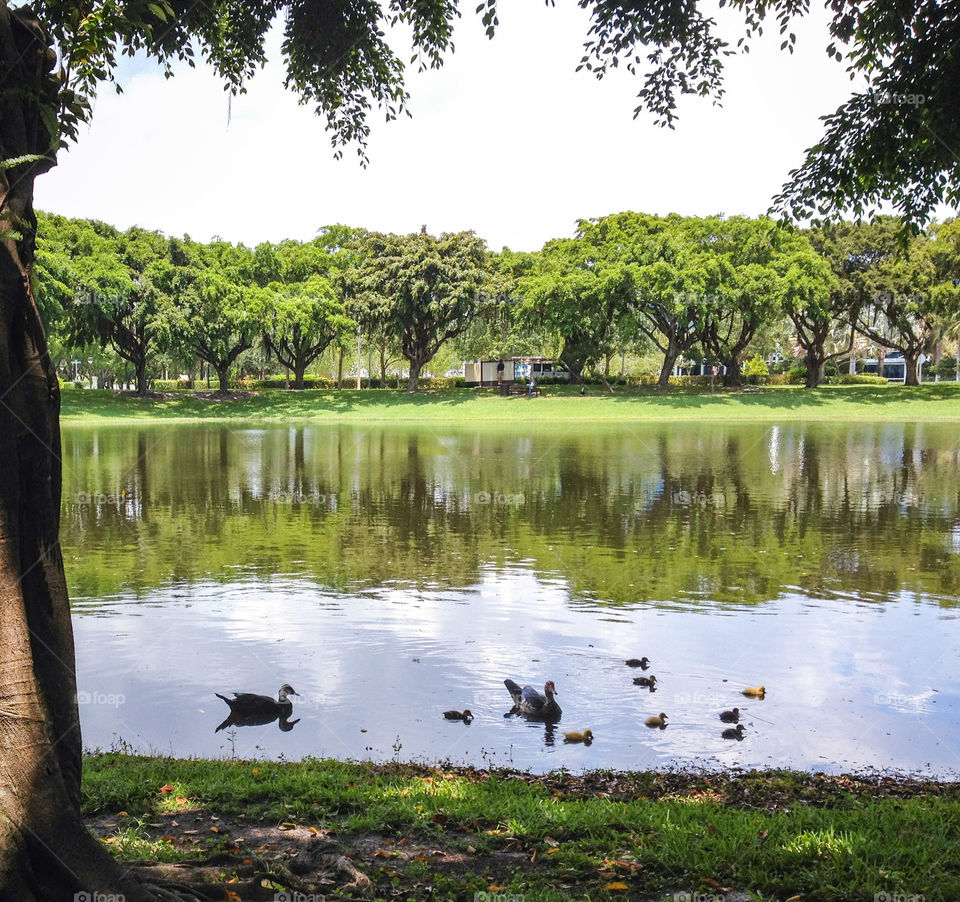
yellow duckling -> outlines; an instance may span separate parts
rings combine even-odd
[[[593,735],[591,729],[587,729],[581,732],[576,731],[566,732],[564,735],[564,741],[567,743],[583,743],[588,745],[592,743],[593,739]]]
[[[665,729],[667,725],[666,721],[667,715],[662,712],[659,715],[647,717],[644,724],[648,727],[653,728]]]
[[[749,687],[741,691],[743,695],[752,698],[765,699],[765,686],[760,686],[758,687]]]

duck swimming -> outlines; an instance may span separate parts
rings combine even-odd
[[[593,735],[591,729],[587,729],[581,732],[576,731],[566,732],[564,735],[564,739],[565,743],[583,743],[587,745],[591,744],[593,740]]]
[[[760,686],[758,687],[749,687],[743,690],[742,689],[742,694],[748,697],[761,699],[761,700],[765,698],[765,686]]]
[[[645,656],[639,659],[635,658],[627,659],[625,662],[626,665],[632,667],[640,667],[645,670],[650,666],[650,660]]]
[[[739,721],[740,709],[735,706],[733,709],[722,712],[719,716],[722,721],[728,723],[736,723]]]
[[[729,728],[722,731],[722,738],[729,740],[735,740],[740,741],[744,738],[743,733],[745,728],[743,724],[739,724],[734,728]]]
[[[655,688],[655,683],[657,682],[657,678],[654,674],[649,677],[640,677],[634,678],[633,683],[636,685],[648,687],[652,689]]]
[[[544,693],[540,693],[529,684],[521,688],[517,683],[510,679],[505,679],[504,683],[512,698],[516,712],[546,720],[549,719],[556,720],[560,718],[562,710],[555,700],[556,690],[553,680],[545,682]]]
[[[473,718],[472,712],[468,709],[464,709],[463,711],[451,710],[443,712],[444,719],[452,720],[459,720],[469,724]]]
[[[647,717],[644,724],[648,727],[653,728],[665,729],[667,725],[666,721],[667,715],[662,712],[659,715]]]
[[[236,725],[247,726],[267,724],[279,718],[291,729],[297,721],[288,721],[289,716],[292,712],[292,703],[288,696],[299,694],[288,684],[283,684],[278,693],[278,701],[269,696],[235,692],[233,700],[219,693],[214,693],[230,706],[230,715],[215,729],[216,733],[229,726]]]

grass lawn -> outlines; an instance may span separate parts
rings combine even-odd
[[[139,399],[101,390],[64,390],[61,419],[64,423],[103,424],[120,421],[206,421],[229,420],[345,422],[454,422],[548,424],[562,422],[704,421],[709,420],[752,421],[960,421],[960,382],[918,386],[835,386],[811,391],[789,385],[736,392],[700,390],[673,390],[662,394],[650,389],[630,389],[611,394],[592,386],[583,397],[577,388],[549,385],[541,398],[500,398],[493,390],[455,389],[408,394],[391,390],[345,390],[267,391],[254,396],[212,401],[189,396],[157,399]]]
[[[168,863],[179,882],[217,882],[237,899],[254,898],[256,889],[394,900],[437,899],[522,902],[620,899],[826,902],[905,899],[941,902],[960,900],[960,784],[877,777],[869,779],[783,772],[550,774],[546,776],[445,767],[310,760],[296,763],[148,758],[113,754],[88,756],[84,772],[84,813],[90,827],[121,860]]]

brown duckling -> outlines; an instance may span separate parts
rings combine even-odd
[[[732,709],[722,712],[719,716],[722,722],[738,724],[740,714],[740,710],[737,706]]]
[[[591,744],[593,740],[593,735],[591,729],[587,729],[581,732],[577,731],[566,732],[564,735],[564,739],[565,743],[583,743],[587,745]]]
[[[660,714],[646,718],[645,723],[646,727],[654,728],[665,729],[667,725],[666,721],[667,715],[662,712]]]
[[[722,731],[722,738],[729,740],[734,740],[741,741],[744,737],[743,733],[745,728],[743,724],[737,724],[736,728],[729,728]]]
[[[741,691],[743,695],[752,698],[765,699],[765,686],[760,686],[758,687],[749,687]]]
[[[451,720],[458,720],[469,724],[473,718],[472,712],[468,709],[462,711],[448,710],[443,713],[444,718]]]
[[[645,670],[650,666],[650,660],[645,656],[639,659],[635,658],[627,659],[624,663],[630,667],[639,667]]]
[[[657,681],[657,677],[654,675],[647,677],[640,677],[634,678],[633,682],[635,685],[648,687],[652,689]]]

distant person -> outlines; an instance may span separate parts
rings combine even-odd
[[[497,377],[498,385],[502,386],[503,379],[505,367],[504,359],[500,359],[497,366]]]
[[[527,391],[528,397],[532,397],[533,394],[536,388],[536,382],[534,377],[531,373],[527,386]]]

